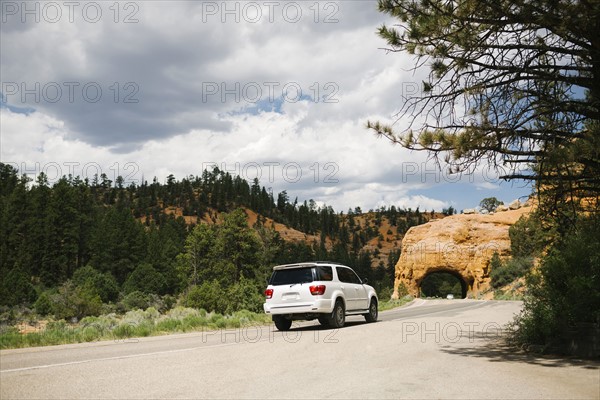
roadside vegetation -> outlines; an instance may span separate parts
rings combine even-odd
[[[115,313],[85,317],[76,322],[68,322],[63,319],[57,320],[53,318],[45,319],[29,309],[18,309],[2,314],[3,323],[0,328],[0,349],[5,349],[103,341],[112,341],[124,342],[144,337],[178,333],[197,332],[231,329],[251,330],[271,323],[271,317],[261,312],[257,313],[245,310],[224,314],[189,307],[175,306],[174,308],[161,312],[158,308],[135,309],[120,315]],[[384,311],[399,307],[411,301],[413,297],[405,296],[399,299],[380,299],[379,310]]]
[[[524,308],[509,327],[509,341],[519,347],[541,351],[562,352],[567,351],[570,342],[575,336],[590,335],[589,328],[593,331],[600,321],[600,257],[598,253],[598,238],[600,238],[600,220],[594,216],[580,216],[575,224],[569,227],[559,226],[554,222],[545,218],[538,211],[521,218],[509,231],[511,242],[511,256],[503,261],[497,254],[493,255],[490,262],[492,286],[495,290],[494,298],[501,300],[524,300]]]
[[[4,327],[0,333],[0,349],[16,348],[111,340],[120,341],[126,341],[136,338],[174,333],[182,333],[186,332],[250,327],[268,324],[271,318],[262,313],[255,313],[247,311],[239,311],[226,315],[185,307],[176,307],[162,314],[152,306],[144,310],[132,310],[121,316],[113,313],[96,317],[86,317],[75,323],[69,323],[63,320],[39,321],[36,316],[30,315],[25,327],[32,328],[32,332],[22,334],[16,326]]]
[[[398,299],[390,299],[386,301],[381,301],[380,299],[379,308],[378,306],[379,311],[385,311],[393,309],[400,307],[409,303],[413,300],[413,296],[404,295],[406,296],[401,297]]]
[[[600,318],[600,255],[598,248],[600,233],[600,219],[596,217],[587,218],[583,217],[572,227],[549,246],[539,262],[539,267],[532,270],[526,277],[527,292],[524,298],[525,304],[524,309],[511,326],[512,330],[510,339],[515,344],[523,348],[554,352],[568,351],[572,341],[579,342],[579,346],[587,346],[598,337]]]

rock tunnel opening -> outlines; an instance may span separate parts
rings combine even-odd
[[[467,298],[468,284],[461,275],[452,271],[444,270],[439,270],[428,273],[419,283],[419,292],[421,297],[437,297],[446,298],[450,293],[456,298]]]

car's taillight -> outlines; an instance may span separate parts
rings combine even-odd
[[[326,287],[325,285],[316,285],[314,286],[310,286],[310,288],[309,288],[312,295],[322,295],[325,293]]]
[[[271,299],[273,294],[273,289],[266,289],[265,292],[264,292],[267,299]]]

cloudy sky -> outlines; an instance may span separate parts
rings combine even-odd
[[[417,92],[427,70],[411,71],[414,61],[406,54],[386,53],[384,41],[375,34],[380,24],[394,22],[377,11],[376,1],[238,1],[27,2],[2,0],[1,49],[1,134],[0,161],[11,164],[33,177],[42,170],[52,179],[69,174],[92,178],[95,173],[105,173],[111,180],[120,174],[129,182],[151,181],[155,177],[162,181],[171,173],[178,179],[215,166],[250,180],[256,177],[276,193],[286,189],[291,198],[312,199],[341,211],[359,206],[365,210],[385,205],[440,210],[451,205],[458,209],[475,207],[483,197],[494,196],[507,202],[531,192],[524,184],[497,181],[496,172],[483,165],[474,175],[451,176],[421,152],[411,152],[377,138],[364,127],[367,120],[391,121],[402,105],[402,96]],[[395,125],[400,128],[409,121],[401,120]]]

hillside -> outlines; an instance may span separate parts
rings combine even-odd
[[[261,225],[274,229],[285,241],[298,243],[315,248],[321,245],[330,252],[338,245],[348,249],[356,255],[366,252],[371,259],[371,267],[393,267],[398,256],[402,238],[410,227],[445,217],[443,213],[397,208],[392,205],[363,213],[360,208],[351,209],[346,212],[335,212],[330,206],[317,207],[311,199],[300,204],[296,198],[292,203],[286,191],[278,194],[276,198],[256,181],[251,184],[216,169],[211,172],[205,171],[201,178],[197,177],[193,180],[186,178],[179,182],[172,177],[167,180],[166,188],[155,183],[140,191],[140,197],[134,201],[133,211],[146,225],[163,215],[181,217],[189,226],[199,223],[218,224],[221,219],[221,214],[239,207],[244,209],[248,217],[248,225],[253,228],[259,220]],[[336,261],[354,264],[352,257],[337,257]],[[137,205],[146,205],[145,210]],[[148,195],[149,191],[157,194]]]
[[[366,236],[373,236],[360,246],[358,252],[369,252],[372,256],[371,267],[375,268],[380,265],[389,266],[390,257],[396,258],[404,236],[403,226],[408,225],[406,217],[401,217],[403,222],[401,226],[393,225],[381,210],[358,214],[351,215],[358,227],[355,232],[358,238]],[[302,243],[310,246],[314,246],[321,242],[320,233],[313,234],[304,232],[276,221],[269,217],[264,216],[246,207],[242,207],[247,215],[249,227],[254,227],[259,219],[264,226],[274,229],[285,241]],[[170,206],[163,209],[161,213],[183,219],[187,225],[194,225],[200,223],[211,224],[218,224],[222,219],[220,211],[209,208],[201,218],[197,216],[184,215],[183,208]],[[422,214],[422,224],[446,216],[440,213],[428,214]],[[333,249],[335,242],[330,236],[325,236],[325,247],[329,252]],[[349,217],[346,215],[342,217],[343,223],[347,223]],[[139,217],[140,222],[146,222],[146,217]]]
[[[288,227],[281,223],[277,222],[270,218],[263,216],[248,208],[242,207],[248,218],[247,222],[249,227],[254,227],[259,219],[266,226],[272,228],[279,233],[283,240],[290,241],[298,241],[310,244],[319,240],[318,236],[301,232],[301,231]],[[222,220],[221,213],[216,210],[209,208],[201,218],[197,216],[184,215],[182,207],[175,207],[171,206],[163,209],[162,211],[164,214],[183,219],[187,225],[195,225],[199,223],[211,224],[217,224]],[[327,248],[330,249],[332,245],[331,240],[327,240]],[[145,222],[147,217],[139,217],[140,222]]]
[[[400,248],[404,233],[399,226],[393,226],[387,217],[379,215],[382,211],[373,211],[353,216],[355,223],[360,227],[357,232],[359,236],[364,229],[373,226],[376,230],[377,234],[366,242],[358,251],[368,251],[373,255],[372,266],[376,268],[380,263],[387,264],[389,256]],[[321,235],[306,233],[259,214],[251,209],[242,207],[248,217],[248,227],[254,227],[260,218],[263,225],[273,229],[280,235],[283,240],[291,242],[300,242],[310,245],[319,243]],[[221,219],[221,213],[213,209],[208,209],[205,215],[200,219],[196,216],[184,215],[181,207],[166,207],[162,212],[167,215],[171,215],[177,218],[181,217],[189,225],[194,225],[198,223],[218,224]],[[440,213],[434,213],[433,216],[429,213],[423,216],[423,222],[427,222],[445,217]],[[335,241],[330,237],[326,237],[325,246],[328,250],[332,250]],[[145,217],[139,217],[140,221],[145,222]],[[343,219],[347,221],[347,216]]]
[[[5,279],[0,285],[0,305],[32,304],[62,298],[57,304],[72,301],[65,298],[75,293],[78,300],[83,296],[97,308],[103,303],[138,302],[144,295],[182,296],[191,288],[215,279],[226,288],[243,292],[250,283],[259,294],[271,265],[308,260],[331,260],[351,266],[377,288],[391,290],[393,283],[393,268],[398,258],[401,239],[410,227],[424,223],[440,214],[390,206],[364,212],[358,207],[345,213],[335,211],[329,206],[317,206],[314,201],[291,200],[286,191],[275,195],[256,181],[250,183],[217,169],[177,180],[171,175],[164,184],[157,182],[125,185],[120,177],[113,183],[104,174],[90,181],[70,176],[51,184],[42,173],[34,182],[8,165],[0,164],[0,204],[4,212],[0,216],[0,272]]]

